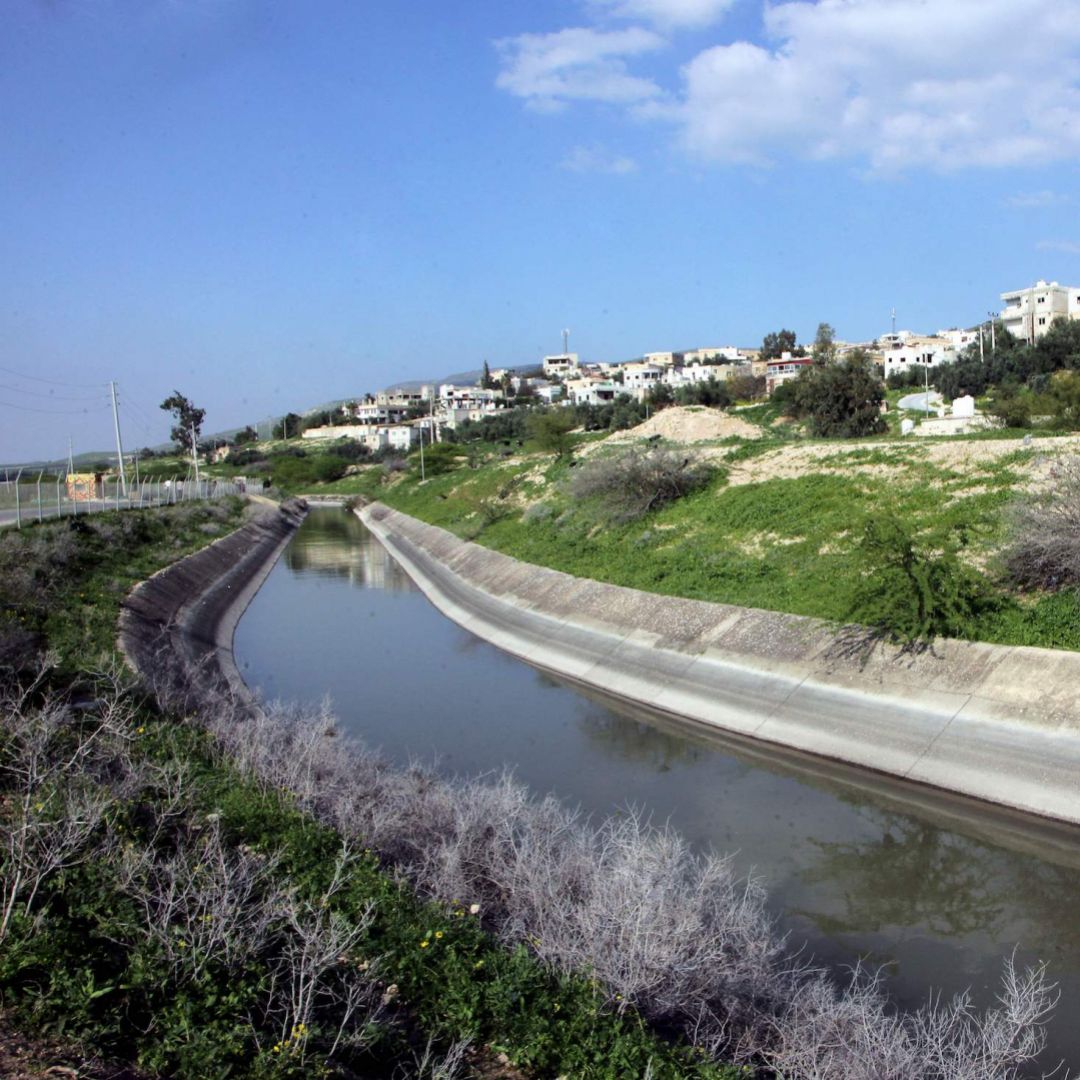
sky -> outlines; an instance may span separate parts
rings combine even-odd
[[[787,326],[807,341],[824,320],[845,340],[868,340],[896,325],[923,332],[984,320],[1003,292],[1044,279],[1080,285],[1080,0],[828,0],[764,3],[759,0],[304,0],[5,0],[0,66],[0,463],[55,456],[114,445],[108,383],[116,381],[125,450],[166,440],[171,420],[158,406],[175,388],[205,409],[207,433],[413,379],[490,366],[527,365],[562,349],[562,330],[584,361],[623,361],[653,350],[760,344],[765,333]]]

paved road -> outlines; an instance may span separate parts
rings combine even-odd
[[[931,390],[928,394],[923,393],[908,395],[898,401],[898,408],[929,412],[935,409],[942,400],[941,394]]]
[[[78,515],[116,509],[115,500],[95,500],[78,504]],[[22,506],[22,520],[25,525],[38,520],[37,504],[32,502]],[[15,509],[1,509],[0,514],[0,528],[17,525],[17,517]],[[43,505],[41,509],[43,518],[53,518],[58,516],[56,503]],[[61,516],[68,517],[73,516],[70,504],[64,504]],[[130,508],[128,502],[122,498],[120,502],[120,509]]]

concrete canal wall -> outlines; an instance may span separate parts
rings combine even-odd
[[[236,669],[232,648],[235,626],[307,514],[306,504],[295,499],[279,506],[268,502],[250,522],[198,552],[162,570],[132,590],[122,606],[118,645],[132,667],[164,700],[197,703],[210,696],[224,693],[235,701],[252,704],[253,698]]]
[[[867,650],[862,642],[805,617],[662,596],[592,581],[520,562],[375,503],[358,514],[439,610],[476,635],[539,668],[666,713],[773,743],[1064,821],[1080,824],[1080,653],[943,640],[916,655],[878,644]]]

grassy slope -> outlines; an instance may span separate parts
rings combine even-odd
[[[752,457],[807,443],[773,439],[722,447],[721,469],[709,488],[630,525],[603,521],[594,507],[573,503],[566,488],[567,466],[539,454],[502,461],[492,453],[480,469],[464,467],[421,483],[415,472],[386,478],[377,467],[320,490],[365,495],[518,558],[585,577],[656,592],[842,620],[850,608],[857,571],[855,548],[865,518],[888,509],[922,529],[965,535],[969,559],[984,572],[1004,601],[1002,609],[970,625],[967,636],[976,640],[1080,649],[1080,606],[1072,592],[1032,599],[1011,595],[999,581],[994,561],[1005,534],[1004,511],[1021,477],[1017,469],[1033,458],[1033,450],[1018,450],[989,461],[970,461],[961,468],[944,468],[927,460],[924,446],[909,443],[861,448],[843,443],[801,475],[730,485],[729,472]]]

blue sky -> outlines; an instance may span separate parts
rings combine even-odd
[[[160,442],[170,425],[156,405],[176,387],[205,408],[210,431],[412,378],[434,377],[481,365],[527,364],[560,347],[563,327],[585,360],[621,360],[655,349],[758,343],[767,331],[790,326],[805,340],[824,319],[850,340],[885,331],[894,305],[900,326],[927,331],[982,319],[1004,291],[1044,278],[1080,284],[1080,0],[824,0],[766,5],[758,0],[570,0],[544,3],[308,0],[7,0],[0,49],[0,462],[50,455],[111,445],[105,383],[118,380],[126,446]]]

